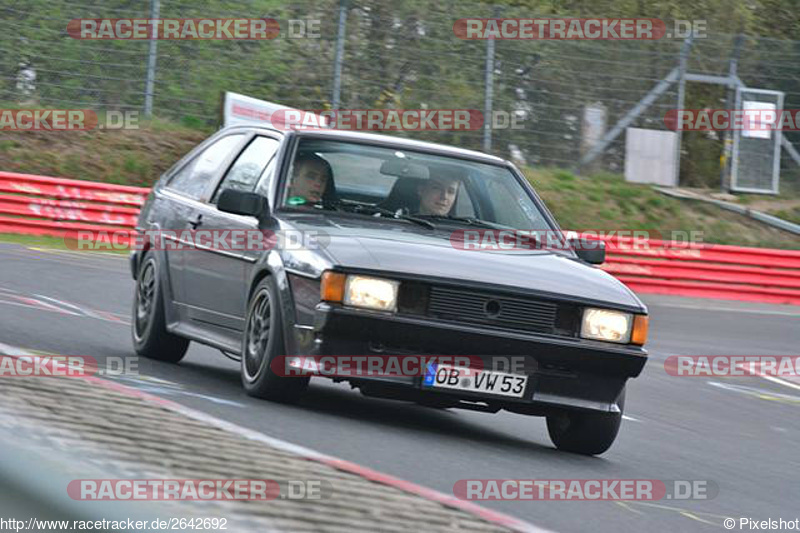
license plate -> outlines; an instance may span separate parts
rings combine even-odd
[[[523,396],[527,384],[528,376],[489,371],[484,371],[459,367],[432,364],[428,368],[423,383],[423,387],[457,390],[521,398]]]

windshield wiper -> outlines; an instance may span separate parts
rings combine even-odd
[[[430,229],[435,229],[436,226],[428,220],[426,220],[412,216],[402,214],[400,210],[394,211],[377,206],[371,205],[358,204],[347,207],[352,207],[352,212],[361,214],[378,215],[384,216],[396,219],[409,221],[426,227]]]
[[[448,215],[419,215],[419,217],[423,217],[426,219],[440,220],[450,222],[463,223],[468,225],[492,229],[510,229],[500,224],[495,224],[484,220],[473,217],[460,217]]]
[[[435,220],[439,220],[451,222],[463,223],[471,226],[489,229],[513,232],[516,236],[517,242],[521,243],[523,241],[529,244],[525,246],[519,245],[520,249],[543,249],[542,242],[536,231],[517,230],[515,228],[473,217],[459,217],[447,215],[419,215],[420,217],[431,218]]]

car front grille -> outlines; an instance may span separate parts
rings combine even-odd
[[[496,295],[438,286],[431,287],[428,304],[428,316],[442,320],[484,325],[505,329],[551,334],[556,333],[559,309],[559,305],[555,302],[527,299],[504,295]]]

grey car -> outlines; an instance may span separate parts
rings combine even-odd
[[[160,237],[148,240],[131,255],[131,270],[136,283],[133,305],[132,343],[140,355],[175,363],[182,359],[191,340],[210,346],[241,362],[242,385],[250,395],[282,402],[300,401],[313,375],[349,382],[365,395],[415,402],[436,407],[545,416],[551,438],[559,449],[585,454],[600,454],[616,439],[624,407],[626,381],[640,373],[646,361],[647,308],[626,286],[594,265],[604,259],[604,249],[547,248],[539,246],[466,250],[464,235],[532,229],[562,235],[560,228],[522,173],[508,161],[478,152],[387,136],[329,130],[283,131],[251,126],[221,129],[165,173],[154,187],[140,214],[137,231]],[[277,361],[296,363],[304,357],[391,356],[467,357],[484,365],[470,374],[457,366],[433,362],[414,375],[326,374],[318,370],[291,376],[281,372]],[[268,247],[220,246],[192,238],[199,233],[259,232],[275,237]],[[520,362],[514,369],[498,370],[497,359]],[[315,236],[302,244],[285,239],[286,235]]]

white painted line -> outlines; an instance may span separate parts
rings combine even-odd
[[[796,396],[775,392],[760,388],[712,381],[707,381],[706,383],[712,386],[726,390],[750,395],[758,398],[767,399],[773,399],[775,398],[787,401],[793,403],[800,403],[800,396]]]
[[[85,313],[85,310],[73,304],[66,302],[50,297],[38,294],[34,294],[34,296],[41,299],[45,299],[63,306],[68,307],[77,311],[81,313]]]
[[[119,315],[114,313],[103,311],[96,311],[85,307],[81,307],[67,302],[43,295],[35,294],[37,298],[45,299],[55,303],[75,310],[91,318],[115,322],[125,322],[128,315]]]
[[[33,356],[34,354],[27,350],[5,344],[0,342],[0,354],[4,355],[15,356]]]
[[[54,248],[45,248],[41,247],[27,246],[27,248],[31,250],[49,253],[59,253],[85,257],[93,255],[100,255],[125,258],[128,257],[123,253],[119,253],[95,251],[91,251],[85,250],[86,251],[65,250]]]
[[[33,298],[24,297],[20,296],[13,296],[22,302],[32,306],[37,307],[42,310],[61,313],[62,314],[66,314],[74,316],[80,316],[80,314],[62,308]]]
[[[36,305],[32,305],[20,302],[14,302],[6,300],[0,300],[0,305],[8,305],[15,306],[41,311],[44,309],[40,306]],[[73,313],[65,313],[76,316],[80,316]]]
[[[796,384],[789,381],[785,379],[781,379],[780,377],[770,375],[754,370],[753,375],[754,375],[769,381],[798,390],[800,390],[800,384]],[[745,363],[743,363],[735,366],[746,372],[748,371],[748,365]]]
[[[780,384],[784,386],[798,390],[800,390],[800,385],[792,383],[782,379],[773,376],[763,375],[759,375],[759,377],[772,382]]]
[[[19,295],[9,294],[9,296],[20,301],[17,302],[3,299],[0,299],[0,304],[5,305],[11,305],[33,309],[41,311],[55,312],[72,316],[92,318],[122,325],[129,326],[130,322],[127,319],[127,315],[102,311],[97,311],[75,305],[53,298],[41,295],[35,294],[35,298],[24,297]],[[50,300],[53,304],[42,301],[43,300]]]

